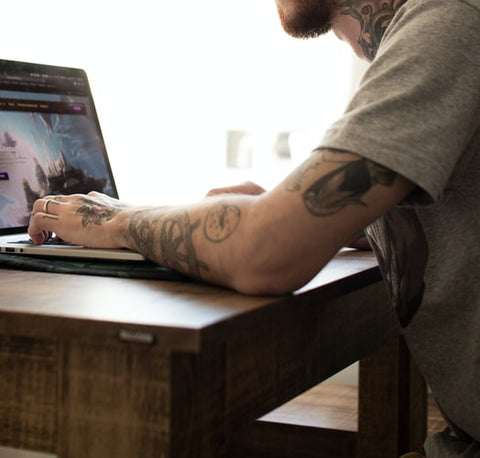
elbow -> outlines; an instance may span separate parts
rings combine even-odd
[[[330,253],[318,253],[314,256],[305,249],[287,249],[284,244],[277,244],[273,246],[263,239],[261,243],[250,243],[232,253],[231,261],[235,258],[235,262],[231,262],[226,270],[229,271],[229,276],[228,286],[240,293],[248,295],[275,296],[289,294],[299,289],[313,279],[329,260]]]
[[[255,267],[250,263],[242,263],[237,266],[231,278],[231,287],[238,292],[246,295],[277,296],[292,293],[306,284],[318,273],[319,268],[313,272],[309,272],[303,269],[301,265],[293,262],[282,266],[270,267],[267,262]]]
[[[239,293],[246,295],[257,296],[279,296],[288,294],[294,291],[296,288],[282,283],[279,281],[269,281],[264,278],[258,279],[260,278],[242,278],[241,280],[237,280],[232,284],[232,288]]]
[[[234,290],[242,294],[254,296],[278,296],[287,294],[293,292],[296,288],[287,284],[280,279],[270,278],[263,276],[258,277],[243,275],[235,278],[231,285]]]

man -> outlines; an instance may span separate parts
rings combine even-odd
[[[276,0],[281,21],[286,32],[300,38],[315,37],[331,29],[371,65],[345,113],[327,132],[321,144],[304,163],[273,190],[266,192],[252,184],[217,191],[194,206],[147,208],[130,207],[100,194],[48,197],[36,201],[29,231],[34,243],[43,243],[53,233],[71,242],[98,247],[128,247],[145,254],[148,258],[198,279],[230,287],[246,294],[279,294],[292,291],[309,281],[343,245],[366,227],[381,266],[409,346],[453,430],[426,440],[427,457],[480,456],[480,361],[480,285],[479,277],[480,188],[480,0]]]

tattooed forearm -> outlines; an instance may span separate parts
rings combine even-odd
[[[183,271],[195,277],[199,277],[202,269],[208,270],[207,265],[198,259],[192,239],[193,231],[198,228],[200,224],[199,219],[191,225],[188,214],[189,213],[185,212],[172,218],[166,218],[162,223],[160,244],[163,258],[167,264],[169,266],[176,270]]]
[[[207,240],[216,243],[226,240],[236,229],[240,221],[241,213],[240,208],[235,205],[229,205],[221,203],[209,211],[205,219],[204,226],[204,234]]]
[[[303,183],[311,182],[303,192],[302,197],[305,205],[309,212],[316,216],[328,216],[336,213],[346,207],[352,205],[366,206],[361,198],[375,185],[391,186],[396,178],[395,173],[379,165],[360,157],[354,156],[347,153],[328,151],[325,151],[309,161],[294,174],[287,183],[287,190],[294,191],[300,191]],[[322,165],[329,163],[337,165],[334,169],[311,183],[313,172]]]
[[[377,52],[380,42],[387,27],[398,10],[407,0],[345,0],[340,3],[341,14],[351,16],[359,21],[361,30],[358,41],[365,55],[369,60],[373,60]]]
[[[134,247],[138,251],[145,254],[150,257],[155,255],[155,249],[156,245],[155,240],[155,236],[156,228],[159,222],[159,219],[151,219],[146,211],[142,210],[133,214],[130,220],[128,231],[128,237],[133,241]]]
[[[101,225],[103,221],[107,221],[111,220],[114,216],[116,212],[115,210],[103,205],[98,203],[94,203],[89,200],[85,199],[80,199],[78,202],[82,204],[75,213],[82,216],[82,226],[85,227],[89,224]]]
[[[191,223],[187,212],[176,212],[169,215],[163,215],[153,219],[150,211],[141,210],[132,215],[129,226],[128,234],[136,249],[150,258],[157,258],[163,265],[196,278],[200,278],[202,271],[208,270],[208,266],[198,259],[192,238],[194,231],[200,226],[200,220]]]

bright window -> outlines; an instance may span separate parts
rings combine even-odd
[[[74,3],[63,0],[16,0],[2,4],[2,58],[85,68],[88,73],[111,161],[121,196],[128,201],[151,204],[173,203],[199,199],[209,188],[251,179],[268,188],[280,180],[317,145],[324,131],[343,111],[351,91],[352,58],[350,50],[332,34],[315,40],[303,41],[288,37],[280,27],[273,0],[186,0],[180,1],[146,0],[106,2],[90,0]]]

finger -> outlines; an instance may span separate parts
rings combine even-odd
[[[255,195],[259,195],[265,192],[265,189],[258,185],[254,183],[250,182],[246,182],[226,187],[218,188],[211,189],[205,196],[213,196],[223,194],[234,194]]]
[[[60,203],[58,199],[56,199],[48,197],[44,197],[44,198],[39,199],[34,203],[33,208],[33,213],[39,213],[39,212],[47,214],[54,214],[58,211],[58,207],[56,210],[54,207],[60,205]]]
[[[232,185],[223,187],[214,188],[209,190],[207,194],[207,196],[211,196],[223,194],[228,194],[243,193],[243,184],[234,184],[236,185]]]
[[[34,214],[42,211],[45,204],[46,198],[41,198],[43,199],[37,199],[34,203],[32,209],[32,213]]]
[[[225,193],[226,192],[225,189],[227,188],[215,188],[210,190],[209,190],[206,195],[207,196],[212,196]]]
[[[41,198],[43,199],[47,199],[57,201],[61,201],[68,196],[62,195],[46,195]]]
[[[41,244],[48,240],[55,231],[55,225],[58,220],[58,216],[38,212],[33,215],[30,221],[29,227],[27,231],[33,243],[37,244]]]
[[[46,200],[43,207],[44,213],[51,215],[56,215],[59,208],[61,204],[58,200],[50,199],[46,199]]]
[[[44,243],[51,239],[53,235],[53,233],[48,231],[43,231],[34,238],[39,240],[33,243],[39,244]]]

